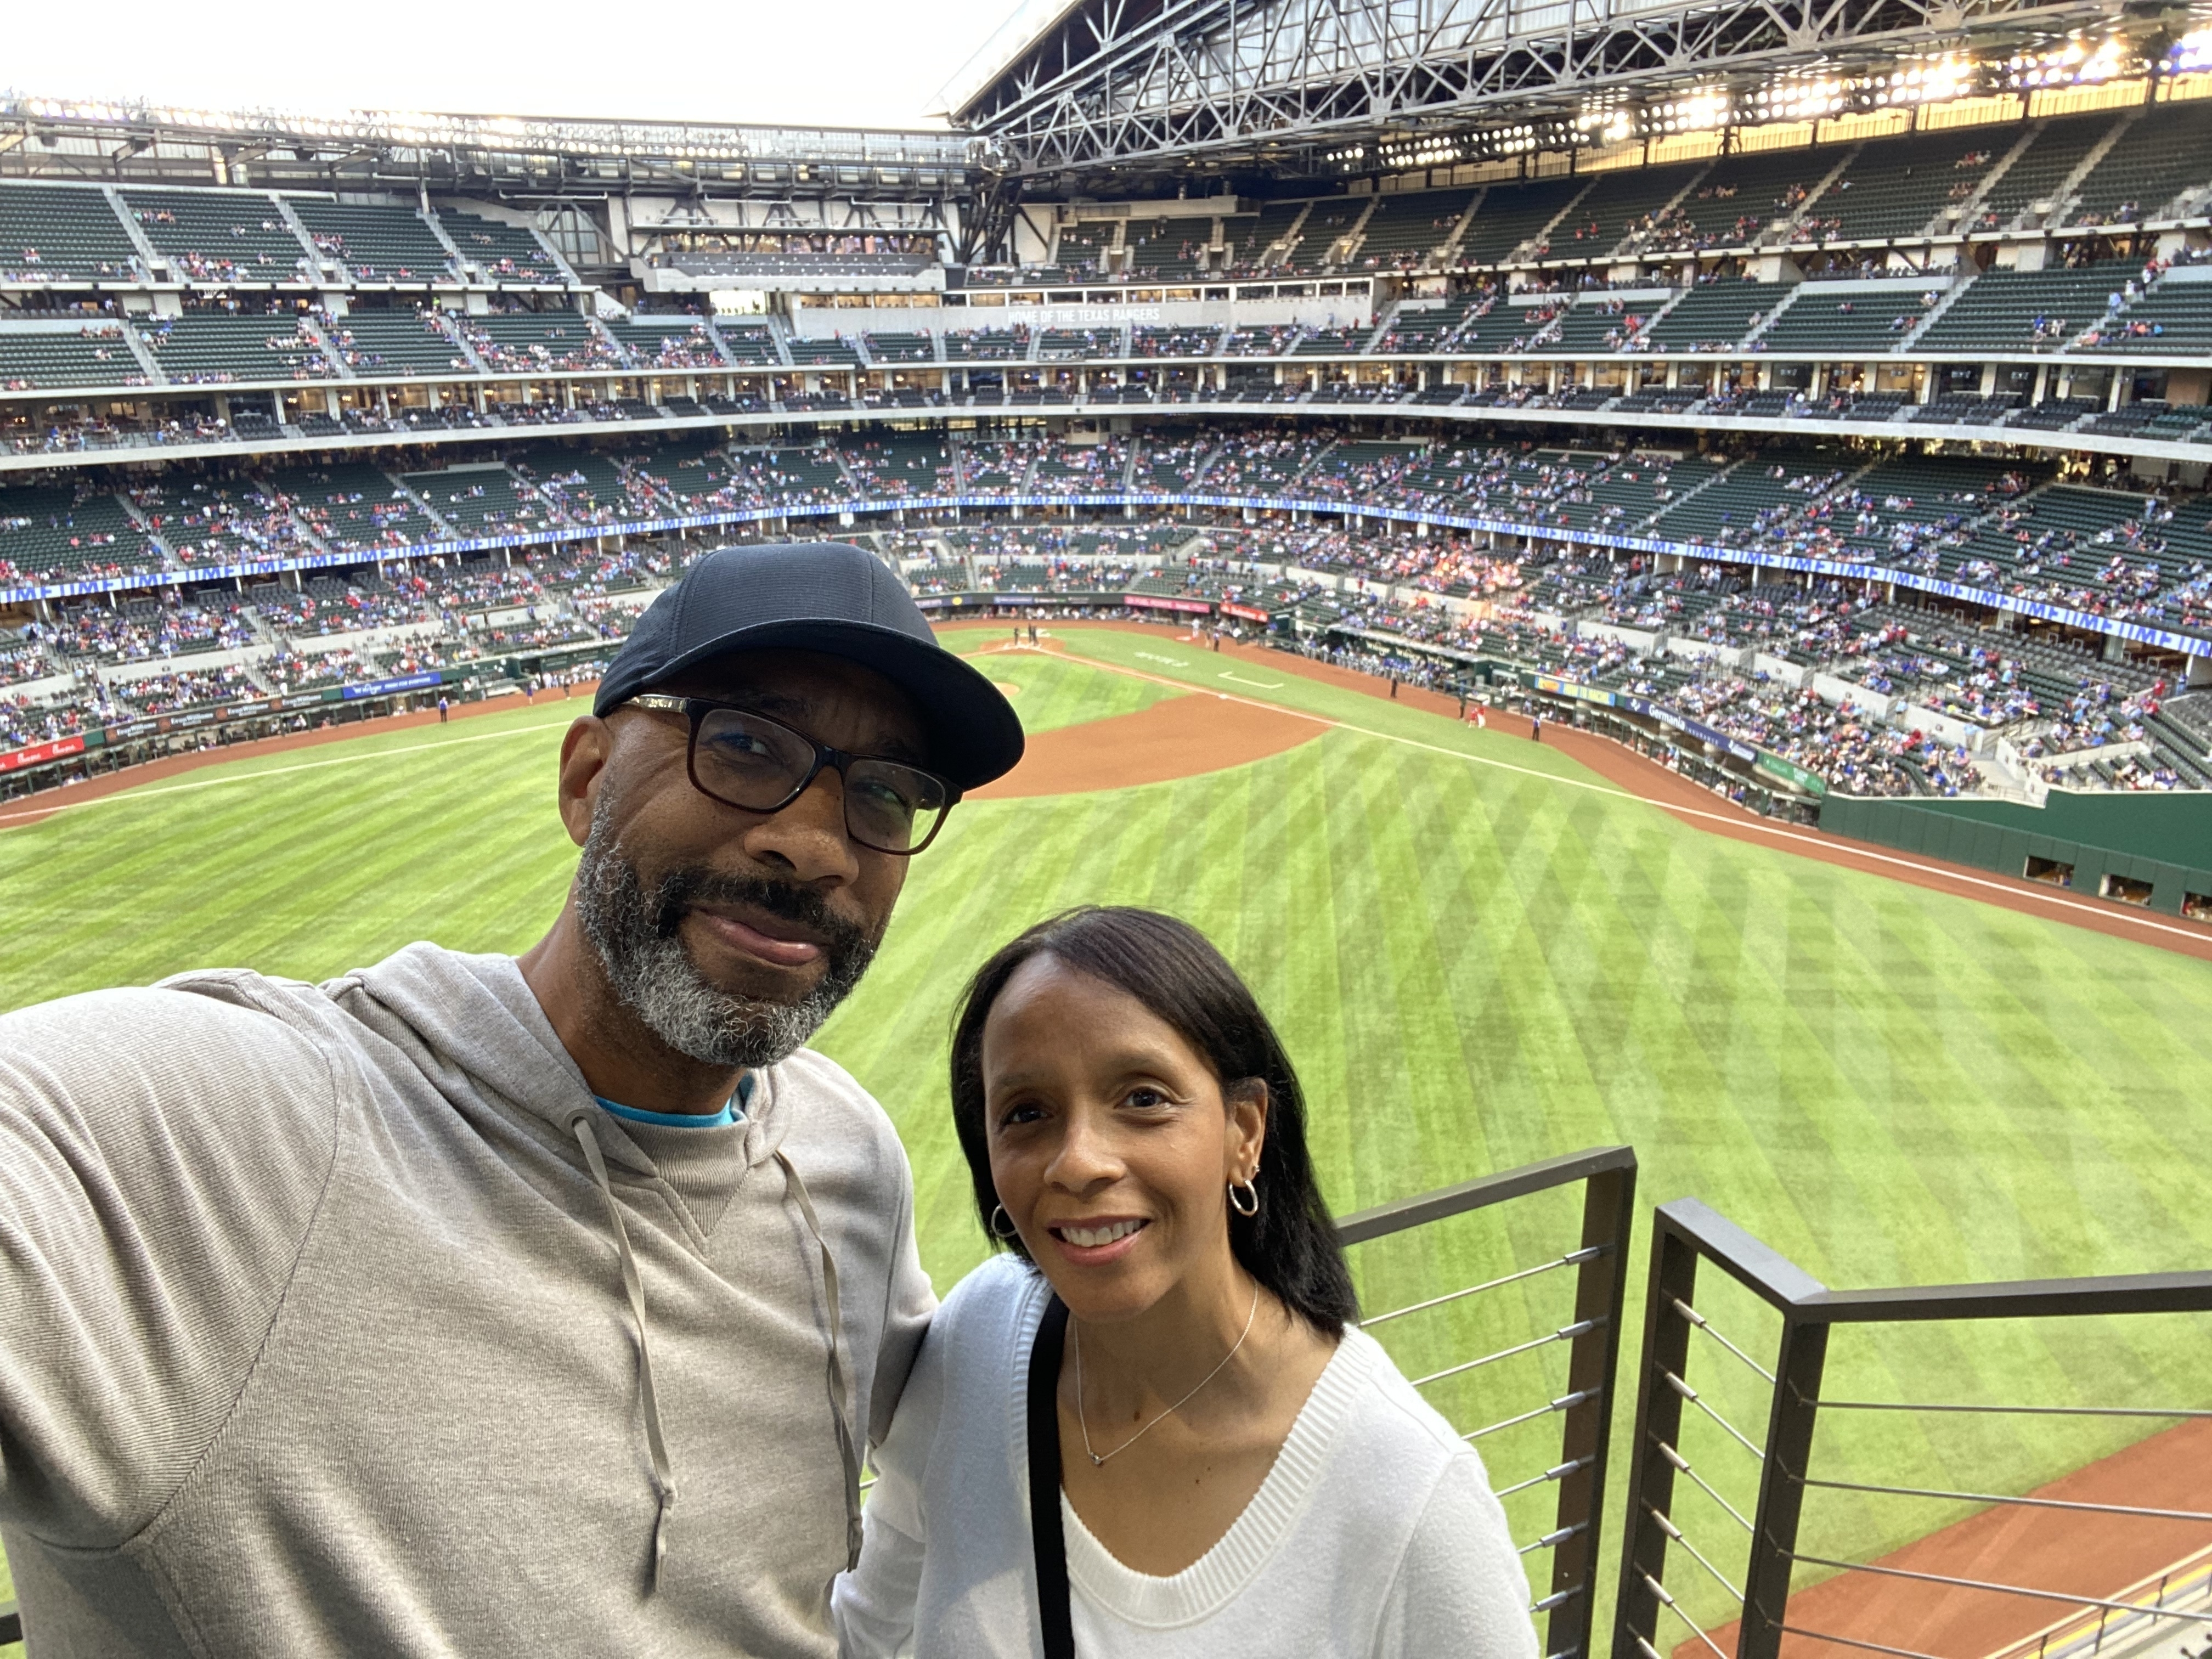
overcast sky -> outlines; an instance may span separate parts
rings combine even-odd
[[[133,98],[196,107],[292,109],[310,112],[387,109],[477,113],[667,118],[831,125],[921,125],[941,90],[1015,9],[1016,0],[741,0],[738,5],[671,9],[556,0],[522,9],[460,3],[356,9],[243,7],[203,14],[167,0],[111,0],[91,11],[26,3],[11,6],[0,65],[6,85],[23,94],[74,98]]]

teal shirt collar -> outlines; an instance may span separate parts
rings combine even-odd
[[[606,1111],[622,1120],[653,1126],[683,1128],[703,1128],[727,1127],[744,1120],[754,1084],[754,1074],[748,1071],[741,1079],[736,1091],[718,1113],[708,1115],[660,1113],[629,1107],[596,1095],[593,1099]]]

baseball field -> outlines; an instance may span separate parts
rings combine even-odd
[[[917,860],[877,968],[817,1042],[884,1101],[913,1157],[923,1258],[943,1291],[984,1254],[944,1099],[948,1013],[966,972],[1021,926],[1079,901],[1152,904],[1206,928],[1253,982],[1301,1067],[1328,1196],[1345,1212],[1593,1144],[1633,1144],[1645,1202],[1695,1194],[1831,1285],[1893,1284],[2173,1269],[2212,1260],[2203,1147],[2212,1144],[2212,961],[1729,835],[1655,805],[1517,728],[1484,730],[1260,656],[1213,655],[1164,629],[1076,629],[1031,652],[984,626],[947,633],[1013,693],[1036,751],[1023,773],[957,811],[939,844]],[[0,806],[0,1008],[215,963],[320,978],[427,936],[461,950],[521,950],[557,908],[574,855],[551,811],[558,735],[581,703],[538,704],[222,763],[50,813],[51,797]],[[1831,1351],[1829,1390],[1851,1399],[2212,1406],[2203,1322],[2118,1320],[2050,1326],[1852,1329]],[[2019,1493],[2118,1450],[2159,1425],[2137,1419],[1862,1417],[1824,1430],[1814,1456],[1832,1478]],[[1460,1288],[1572,1246],[1565,1200],[1368,1249],[1358,1267],[1370,1310]],[[1565,1322],[1565,1275],[1548,1274],[1393,1328],[1392,1344],[1412,1371],[1504,1347]],[[1824,1492],[1808,1508],[1807,1548],[1863,1560],[1962,1517],[1972,1506]],[[1474,1372],[1433,1393],[1462,1429],[1539,1406],[1564,1385],[1557,1346]],[[1719,1492],[1747,1508],[1756,1470],[1714,1425],[1694,1415],[1686,1449]],[[1758,1437],[1765,1389],[1747,1370],[1705,1365],[1698,1386]],[[1543,1428],[1481,1443],[1501,1486],[1541,1471]],[[1716,1287],[1707,1312],[1757,1355],[1772,1335],[1749,1298]],[[1548,1486],[1510,1502],[1517,1537],[1548,1529]],[[1719,1590],[1691,1611],[1712,1624],[1731,1613]]]

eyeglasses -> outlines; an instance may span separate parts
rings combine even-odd
[[[629,707],[685,714],[689,721],[688,772],[694,787],[711,799],[746,811],[771,815],[798,800],[826,766],[841,774],[846,831],[857,844],[879,852],[908,857],[926,848],[941,827],[957,793],[945,780],[920,769],[882,758],[857,756],[817,742],[781,722],[744,708],[705,699],[642,693],[628,700]]]

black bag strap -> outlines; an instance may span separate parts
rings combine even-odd
[[[1030,1358],[1027,1393],[1027,1434],[1031,1526],[1044,1659],[1075,1659],[1060,1502],[1060,1453],[1056,1394],[1069,1309],[1053,1294],[1042,1318]]]

